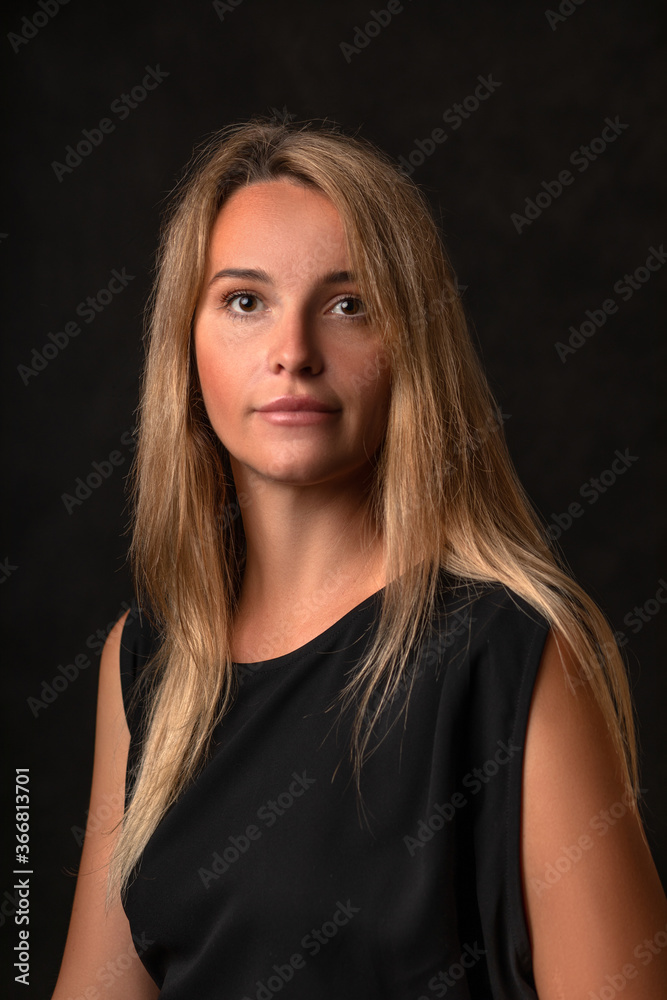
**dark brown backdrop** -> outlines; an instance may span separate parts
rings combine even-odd
[[[666,684],[663,663],[667,562],[659,550],[664,514],[658,495],[661,444],[656,437],[665,289],[665,44],[659,3],[457,3],[412,0],[324,4],[243,0],[232,3],[93,3],[23,0],[5,12],[5,64],[11,93],[6,161],[11,183],[0,241],[10,278],[5,297],[5,476],[10,509],[4,522],[0,572],[5,611],[6,719],[11,748],[2,788],[12,794],[14,767],[31,768],[31,986],[16,989],[24,997],[51,995],[64,942],[79,855],[91,775],[97,674],[102,638],[132,597],[126,566],[124,478],[129,467],[141,352],[141,319],[157,237],[160,204],[196,144],[221,126],[256,113],[331,119],[372,139],[404,163],[428,194],[446,239],[487,371],[503,411],[511,452],[530,497],[553,529],[573,571],[623,635],[632,677],[641,737],[648,832],[663,878],[667,872],[667,758],[663,724]],[[16,941],[11,847],[4,863],[0,922],[8,954]]]

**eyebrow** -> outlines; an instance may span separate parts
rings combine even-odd
[[[273,280],[267,272],[261,269],[227,268],[215,273],[209,283],[209,286],[217,280],[227,277],[258,281],[267,284],[274,284]],[[319,286],[356,282],[356,278],[351,272],[343,270],[333,270],[321,276],[317,282]]]

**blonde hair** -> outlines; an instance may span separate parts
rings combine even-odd
[[[637,756],[631,699],[623,662],[605,615],[566,572],[517,477],[508,452],[498,410],[473,347],[453,274],[424,194],[379,150],[363,138],[347,136],[332,124],[283,123],[259,118],[223,129],[196,156],[179,186],[162,237],[149,313],[148,341],[132,487],[133,531],[130,552],[139,604],[151,608],[163,639],[152,663],[146,731],[132,794],[110,864],[107,895],[123,890],[157,824],[206,760],[212,732],[232,704],[238,686],[230,653],[231,631],[245,560],[245,537],[234,486],[228,455],[211,427],[201,397],[193,351],[192,321],[202,288],[210,230],[223,204],[238,187],[279,178],[315,187],[329,198],[342,217],[350,260],[370,320],[382,333],[391,363],[391,398],[386,430],[368,497],[368,524],[381,526],[385,549],[387,581],[375,637],[340,696],[341,708],[356,706],[350,751],[357,783],[374,725],[405,679],[408,656],[426,634],[441,569],[465,580],[504,584],[542,614],[571,649],[609,725],[633,802],[638,796]]]

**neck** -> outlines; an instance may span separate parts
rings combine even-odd
[[[242,476],[235,475],[238,495],[243,497],[242,514],[247,546],[247,555],[239,602],[239,617],[265,618],[290,617],[294,608],[311,609],[314,618],[322,608],[336,608],[352,601],[351,606],[385,585],[383,541],[380,533],[367,515],[367,494],[358,479],[343,485],[339,482],[302,485],[280,483],[250,474],[245,468]]]

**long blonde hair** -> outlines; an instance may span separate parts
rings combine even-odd
[[[441,569],[466,580],[505,584],[543,615],[574,654],[610,728],[633,802],[638,796],[637,756],[631,699],[623,662],[605,615],[565,570],[517,477],[506,446],[501,419],[470,338],[456,283],[425,196],[380,149],[329,124],[283,123],[257,118],[222,130],[196,156],[178,187],[162,237],[149,313],[148,341],[132,487],[133,529],[130,553],[139,604],[150,608],[163,639],[152,663],[146,731],[133,791],[110,864],[107,895],[123,890],[157,824],[206,760],[212,732],[232,704],[239,686],[230,654],[231,632],[245,561],[243,522],[227,453],[211,427],[201,397],[193,351],[192,320],[202,288],[210,231],[223,203],[240,186],[280,178],[315,187],[332,201],[343,221],[349,255],[370,320],[382,333],[391,361],[391,398],[386,431],[368,498],[368,521],[382,527],[387,582],[375,637],[340,696],[341,709],[356,707],[350,750],[357,782],[375,722],[405,680],[408,655],[426,634]]]

